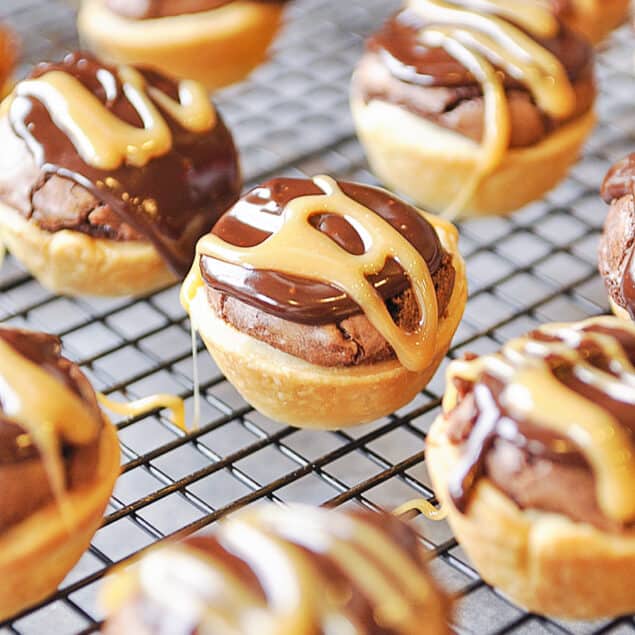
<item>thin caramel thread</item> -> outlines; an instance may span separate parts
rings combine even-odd
[[[39,451],[55,498],[63,513],[66,484],[64,459],[61,453],[61,441],[76,445],[86,445],[98,437],[101,420],[93,416],[77,394],[62,382],[22,355],[6,342],[0,339],[0,399],[4,415],[23,428],[33,444]]]
[[[509,75],[526,84],[540,108],[555,118],[565,118],[574,111],[576,100],[575,92],[560,61],[549,51],[518,28],[493,14],[473,12],[491,11],[513,20],[533,35],[545,37],[555,35],[558,27],[557,20],[546,7],[512,7],[504,0],[464,0],[463,4],[467,9],[445,0],[409,0],[409,6],[423,15],[430,24],[420,31],[419,36],[424,45],[443,48],[475,76],[483,90],[485,106],[484,138],[481,147],[481,157],[472,178],[459,192],[443,213],[446,218],[454,218],[463,210],[485,178],[502,164],[511,136],[511,124],[504,87],[493,65],[503,68]]]
[[[50,71],[38,78],[21,82],[15,88],[9,108],[19,107],[19,98],[35,98],[45,106],[54,122],[68,137],[84,161],[91,166],[107,171],[115,170],[123,164],[139,167],[146,165],[153,159],[171,152],[173,140],[171,131],[165,119],[149,95],[179,123],[185,128],[194,132],[201,132],[212,129],[216,121],[215,111],[203,87],[192,81],[182,81],[179,85],[179,103],[154,87],[147,87],[145,78],[135,68],[123,66],[118,69],[118,74],[123,84],[123,92],[137,112],[143,123],[143,129],[127,123],[116,116],[76,78],[61,70]]]
[[[172,415],[172,423],[187,434],[188,430],[185,419],[185,407],[183,399],[175,395],[164,393],[153,395],[130,402],[125,403],[114,401],[106,397],[104,394],[98,393],[97,397],[100,404],[107,409],[119,415],[131,417],[146,414],[155,410],[164,408],[169,410]]]
[[[369,321],[392,347],[403,366],[412,371],[423,371],[429,364],[435,352],[438,321],[438,306],[433,282],[426,262],[413,245],[386,221],[369,209],[346,196],[331,177],[319,176],[313,181],[326,194],[299,197],[291,201],[283,210],[284,221],[280,230],[255,247],[243,248],[230,244],[213,234],[202,237],[197,246],[197,256],[182,289],[181,300],[188,307],[200,285],[199,258],[204,255],[252,269],[271,270],[332,284],[346,293],[359,305]],[[420,312],[420,323],[412,333],[406,333],[395,324],[385,304],[366,277],[382,270],[388,256],[398,262],[408,277]],[[365,242],[366,252],[358,256],[348,253],[327,236],[311,225],[309,219],[321,211],[340,215],[353,225]]]
[[[400,517],[413,512],[418,512],[429,520],[438,521],[444,520],[447,516],[447,509],[444,507],[437,507],[425,499],[417,498],[406,502],[399,506],[392,512],[395,516]]]
[[[501,395],[501,402],[512,416],[529,420],[538,425],[565,436],[581,450],[596,476],[596,491],[600,508],[606,516],[622,523],[635,518],[635,452],[629,434],[611,414],[588,398],[568,388],[556,379],[546,361],[549,356],[563,357],[573,363],[577,378],[611,394],[607,388],[617,386],[613,377],[589,364],[582,357],[579,350],[569,350],[560,342],[548,342],[536,341],[527,336],[510,341],[499,354],[484,356],[471,361],[452,362],[448,372],[449,382],[458,377],[474,383],[485,371],[504,381],[505,387]],[[585,326],[598,325],[608,328],[615,327],[615,318],[595,318],[574,326],[559,324],[543,327],[541,333],[563,337],[573,347],[577,338],[582,337],[593,342],[609,357],[616,351],[614,346],[607,346],[607,335],[584,331]],[[620,377],[628,386],[622,388],[622,398],[625,390],[632,394],[631,399],[635,405],[635,370],[623,351],[615,357],[622,370]],[[620,323],[617,328],[630,331],[635,337],[635,327]]]

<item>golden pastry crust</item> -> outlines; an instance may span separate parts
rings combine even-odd
[[[632,321],[630,316],[627,310],[617,304],[613,299],[609,298],[609,304],[612,311],[615,316],[621,319],[627,320],[628,321]]]
[[[453,504],[447,489],[447,478],[455,469],[460,457],[460,449],[448,441],[446,420],[441,414],[434,423],[427,438],[427,463],[437,497],[447,511],[450,524],[458,540],[485,581],[499,588],[515,602],[531,611],[556,617],[576,619],[593,619],[629,613],[635,611],[635,530],[612,534],[583,523],[576,523],[562,515],[530,510],[521,510],[486,478],[481,478],[475,486],[467,513],[462,515]],[[449,411],[457,402],[457,392],[449,385],[444,400],[444,410]]]
[[[0,202],[0,239],[13,255],[47,288],[56,293],[70,295],[94,295],[105,296],[136,295],[149,292],[176,281],[176,277],[169,269],[152,244],[148,242],[134,241],[121,242],[93,237],[77,231],[69,230],[50,232],[40,229],[34,221],[27,220],[12,208]]]
[[[100,440],[99,461],[96,471],[95,480],[69,492],[65,499],[64,513],[53,503],[39,510],[0,536],[0,620],[5,619],[40,601],[53,592],[88,547],[93,536],[102,521],[104,511],[120,471],[120,456],[117,434],[113,425],[106,418]]]
[[[136,64],[152,66],[170,75],[198,80],[214,90],[244,79],[253,69],[265,60],[268,49],[281,25],[283,4],[241,0],[210,11],[156,19],[132,20],[115,14],[104,5],[103,0],[84,0],[78,19],[78,28],[82,44],[107,61],[119,64]]]
[[[571,0],[571,15],[565,15],[564,18],[568,25],[588,38],[592,43],[597,44],[603,40],[615,29],[625,22],[628,18],[630,6],[629,0]]]
[[[351,107],[359,138],[365,148],[373,173],[389,187],[411,198],[421,207],[441,213],[447,208],[474,174],[482,155],[480,145],[466,137],[440,127],[397,106],[376,100],[366,104],[360,99],[352,98]],[[575,161],[585,140],[595,124],[595,114],[591,111],[558,129],[537,145],[508,151],[499,167],[481,183],[460,214],[463,218],[509,213],[540,197],[555,186],[566,174]]]
[[[454,287],[445,315],[439,322],[436,350],[432,363],[422,373],[412,372],[403,367],[399,361],[389,361],[350,368],[328,368],[315,365],[282,352],[235,329],[217,317],[210,308],[204,286],[200,288],[190,305],[190,315],[193,325],[199,332],[213,358],[226,377],[255,408],[272,419],[299,427],[333,429],[369,422],[386,415],[408,403],[431,379],[446,353],[463,314],[467,296],[467,287],[464,263],[458,251],[458,234],[450,224],[426,214],[427,219],[436,229],[443,247],[453,258],[452,263],[456,273]]]

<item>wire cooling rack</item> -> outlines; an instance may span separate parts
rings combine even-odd
[[[0,633],[64,635],[96,631],[102,618],[96,599],[100,582],[109,569],[154,542],[173,535],[202,530],[236,507],[265,500],[392,508],[413,497],[433,498],[424,455],[426,432],[438,412],[443,386],[443,366],[424,393],[397,413],[372,424],[341,432],[309,432],[283,427],[258,414],[230,387],[206,353],[199,355],[203,397],[202,426],[186,436],[170,423],[165,412],[118,422],[124,466],[105,519],[90,548],[56,594],[46,602],[0,626]],[[461,227],[462,250],[467,258],[471,295],[449,357],[465,351],[490,352],[508,339],[546,321],[578,319],[608,311],[604,289],[596,273],[596,244],[606,210],[596,191],[609,164],[635,148],[634,79],[632,73],[634,40],[629,29],[622,29],[598,58],[600,124],[570,178],[545,198],[510,217],[465,222]],[[330,174],[347,179],[374,182],[354,135],[346,98],[350,71],[361,52],[363,39],[398,5],[395,0],[297,0],[288,7],[289,23],[279,40],[273,61],[259,69],[249,82],[226,90],[217,100],[241,147],[246,180],[252,183],[274,174]],[[61,334],[68,355],[81,363],[97,389],[119,398],[136,398],[159,391],[181,394],[192,411],[192,366],[188,320],[179,304],[177,287],[140,299],[72,299],[50,295],[9,257],[0,271],[0,321]],[[432,569],[442,583],[457,597],[454,628],[458,633],[495,634],[635,633],[633,617],[591,624],[547,620],[520,610],[480,580],[446,524],[419,517],[412,521],[433,554]],[[0,14],[23,36],[23,73],[33,62],[58,57],[75,45],[74,10],[60,0],[0,0]]]

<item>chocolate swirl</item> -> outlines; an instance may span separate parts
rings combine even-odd
[[[179,102],[184,87],[192,85],[200,96],[202,89],[190,82],[176,83],[150,70],[139,70],[140,77],[130,70],[113,68],[84,53],[69,54],[61,63],[41,64],[34,69],[28,81],[18,84],[9,104],[9,120],[15,134],[27,143],[45,179],[55,175],[77,183],[114,211],[123,221],[151,241],[175,273],[183,275],[191,263],[196,241],[239,196],[241,183],[236,150],[230,133],[217,115],[208,127],[196,120],[195,103],[179,117],[171,104]],[[157,132],[136,148],[132,145],[121,150],[126,158],[112,169],[87,158],[85,148],[96,152],[97,142],[108,138],[108,123],[132,126],[131,130]],[[60,91],[50,95],[50,86],[43,86],[48,78],[53,78],[65,87],[71,80],[79,82],[79,91],[66,97],[66,104],[59,102]],[[78,132],[79,114],[93,119],[85,139]],[[141,105],[135,96],[133,76],[144,86],[137,94],[150,101]],[[92,112],[88,100],[92,94],[100,103]],[[157,112],[156,117],[149,111],[148,104]],[[157,138],[166,142],[160,149]],[[207,101],[200,110],[210,109]]]
[[[294,322],[316,325],[333,323],[363,311],[346,293],[331,285],[274,271],[248,269],[203,254],[201,258],[201,274],[208,285],[275,316]],[[299,197],[322,195],[322,190],[310,179],[275,178],[253,189],[222,217],[213,229],[213,233],[232,245],[250,247],[262,243],[282,225],[285,206]],[[415,208],[381,189],[342,181],[339,186],[347,196],[371,210],[385,220],[412,244],[427,263],[432,277],[439,270],[444,252],[434,228]],[[349,253],[358,255],[364,253],[364,244],[360,235],[344,217],[333,214],[321,214],[317,210],[311,221],[314,227],[327,235]],[[368,277],[384,301],[393,298],[408,288],[410,283],[403,270],[394,259],[388,259],[380,272]]]
[[[0,327],[0,340],[28,363],[27,368],[31,365],[42,370],[59,384],[59,391],[68,390],[79,399],[94,424],[80,444],[66,437],[56,429],[57,421],[48,421],[52,427],[56,438],[47,444],[36,430],[14,420],[15,400],[21,389],[12,373],[3,372],[0,394],[0,488],[3,492],[0,513],[0,531],[20,521],[58,495],[51,480],[52,475],[49,471],[58,453],[63,466],[63,488],[70,489],[93,478],[95,471],[98,441],[102,423],[102,417],[93,389],[79,368],[61,355],[61,343],[58,337],[45,334]],[[31,391],[30,399],[43,401],[59,399],[59,394],[41,393],[35,377],[29,387]],[[43,426],[48,422],[41,420]]]
[[[635,395],[633,388],[635,377],[635,328],[613,317],[602,317],[575,324],[557,324],[544,326],[522,338],[510,341],[496,354],[453,362],[448,371],[449,382],[458,395],[458,403],[445,415],[449,421],[449,439],[461,448],[461,460],[447,482],[451,498],[458,509],[465,513],[477,482],[493,470],[497,472],[496,485],[510,494],[514,485],[506,483],[500,472],[505,470],[508,481],[513,480],[508,469],[498,467],[489,459],[504,446],[528,456],[527,464],[544,461],[555,466],[574,468],[584,474],[592,474],[595,481],[594,510],[616,526],[635,522]],[[547,489],[557,489],[560,485],[554,481]],[[549,504],[541,508],[560,512]],[[544,478],[548,478],[549,470],[543,470]]]
[[[170,620],[175,632],[253,632],[244,622],[249,614],[257,614],[259,631],[271,633],[288,632],[297,635],[318,635],[336,632],[354,632],[359,635],[409,635],[420,632],[422,620],[426,620],[426,632],[444,634],[447,605],[425,573],[425,555],[414,532],[394,517],[364,513],[351,513],[298,506],[284,509],[268,506],[259,510],[242,512],[223,522],[214,536],[195,537],[148,554],[132,574],[137,597],[127,597],[109,608],[115,612],[106,623],[106,634],[129,632],[133,624],[126,615],[126,606],[134,607],[135,617],[144,631],[155,632],[155,625]],[[115,596],[123,577],[114,581],[106,598]]]

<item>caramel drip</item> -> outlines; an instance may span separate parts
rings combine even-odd
[[[0,338],[0,400],[4,416],[22,427],[29,440],[40,452],[54,494],[59,503],[63,505],[65,486],[65,467],[61,449],[63,440],[72,445],[86,445],[98,436],[101,424],[100,420],[94,416],[76,393],[68,386],[14,349],[10,344]]]
[[[608,517],[619,522],[626,522],[635,519],[635,450],[630,433],[612,414],[581,392],[570,389],[559,380],[548,363],[548,359],[559,359],[570,365],[577,381],[622,402],[635,405],[635,370],[624,350],[615,338],[605,333],[586,330],[592,327],[627,331],[635,337],[635,325],[618,322],[615,318],[602,317],[571,325],[557,324],[543,326],[537,332],[549,337],[543,341],[530,335],[513,340],[504,346],[498,354],[483,356],[470,361],[454,361],[448,371],[449,383],[460,379],[474,384],[485,374],[498,380],[505,386],[498,400],[511,418],[526,421],[562,436],[579,448],[596,476],[596,494],[601,511]],[[611,362],[611,374],[592,365],[585,359],[582,342],[598,348]]]
[[[405,502],[394,510],[393,514],[398,517],[404,516],[416,512],[430,520],[439,521],[444,520],[447,516],[447,510],[442,507],[437,507],[425,499],[419,498]]]
[[[392,347],[401,363],[410,370],[419,371],[427,367],[435,351],[438,320],[438,309],[435,291],[429,269],[424,259],[406,239],[388,223],[369,209],[345,195],[334,180],[321,175],[313,180],[325,195],[298,197],[289,202],[283,213],[283,222],[279,229],[263,242],[253,247],[239,247],[226,242],[212,233],[201,238],[197,246],[197,256],[181,291],[181,301],[187,309],[202,284],[199,261],[202,255],[255,270],[274,270],[286,274],[331,284],[349,295],[360,307],[370,322]],[[412,333],[406,333],[394,323],[383,301],[366,277],[381,271],[389,256],[398,263],[409,278],[420,313],[420,323]],[[310,218],[319,213],[337,214],[345,218],[359,234],[364,244],[365,252],[359,256],[348,253],[327,236],[311,225]]]
[[[422,43],[430,47],[441,47],[472,73],[482,86],[485,100],[485,130],[480,159],[473,180],[467,183],[444,214],[451,217],[460,212],[484,178],[501,164],[509,144],[510,134],[509,113],[502,80],[496,73],[496,68],[501,68],[510,76],[526,85],[540,108],[546,113],[557,119],[562,119],[572,114],[575,107],[575,93],[564,67],[556,57],[532,37],[547,37],[557,35],[558,23],[548,8],[523,2],[508,2],[504,0],[409,0],[408,6],[426,19],[426,25],[419,34]],[[502,18],[513,20],[513,24]]]
[[[279,508],[268,507],[242,512],[222,523],[215,537],[207,539],[207,545],[187,542],[152,552],[140,562],[134,583],[141,596],[202,631],[223,635],[239,633],[274,633],[281,634],[347,632],[369,635],[379,632],[389,632],[395,635],[416,635],[422,631],[417,618],[434,592],[423,568],[423,557],[413,532],[393,519],[304,507]],[[116,605],[121,603],[121,595],[110,591],[109,596]],[[248,569],[249,575],[230,563],[235,559]]]
[[[101,393],[97,394],[98,401],[103,407],[119,415],[131,417],[142,415],[157,409],[164,408],[169,410],[172,414],[172,422],[180,429],[185,432],[189,432],[185,420],[185,408],[183,399],[175,395],[164,393],[153,395],[130,402],[124,403],[111,400]]]
[[[143,76],[135,68],[123,66],[118,69],[118,74],[123,84],[123,92],[135,109],[143,123],[142,128],[129,124],[113,114],[84,84],[70,74],[57,70],[50,71],[35,79],[25,80],[17,85],[9,108],[22,108],[20,98],[35,98],[45,106],[57,126],[67,135],[82,158],[89,165],[104,170],[114,170],[125,164],[142,168],[153,159],[169,153],[172,148],[172,133],[168,124],[153,100],[184,128],[196,133],[212,130],[216,121],[215,111],[203,86],[187,79],[178,84],[179,102],[154,87],[148,87]],[[116,80],[108,70],[102,68],[100,80],[105,86],[115,85]]]

